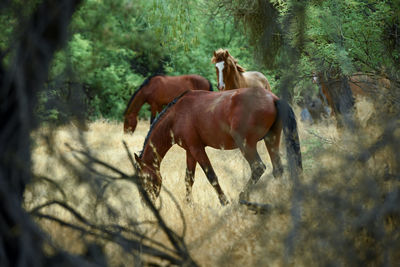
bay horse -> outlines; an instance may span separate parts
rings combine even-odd
[[[255,71],[245,71],[245,69],[237,63],[237,61],[234,57],[230,55],[228,50],[223,49],[219,49],[216,51],[214,51],[211,61],[215,64],[219,90],[230,90],[239,88],[252,87],[258,87],[265,88],[270,91],[271,91],[270,85],[266,77],[262,73]]]
[[[348,77],[349,86],[353,99],[353,100],[358,99],[365,97],[365,98],[372,99],[376,98],[378,92],[385,88],[390,88],[390,81],[385,77],[374,74],[356,73]],[[327,78],[321,73],[313,73],[313,82],[319,86],[319,96],[323,103],[331,108],[331,115],[334,116],[335,114],[334,102],[330,93],[331,87],[340,85],[340,81],[338,80]]]
[[[212,91],[212,86],[208,79],[198,75],[164,76],[166,75],[153,75],[146,79],[134,93],[128,103],[124,115],[124,133],[133,133],[136,127],[138,114],[143,104],[148,103],[151,109],[151,118],[150,123],[152,123],[157,113],[161,112],[164,106],[170,102],[175,98],[187,90],[207,90]]]
[[[296,120],[292,109],[287,103],[281,100],[271,92],[259,87],[257,88],[244,88],[233,90],[213,92],[201,91],[187,91],[168,105],[159,115],[152,125],[145,140],[143,148],[139,156],[135,153],[136,169],[142,179],[145,189],[155,198],[160,194],[162,179],[160,172],[161,161],[173,144],[177,144],[186,150],[186,161],[187,165],[185,178],[186,190],[186,198],[189,202],[194,181],[196,164],[199,163],[210,183],[216,191],[222,205],[226,205],[228,201],[219,184],[215,173],[205,150],[206,146],[218,149],[228,150],[238,148],[251,167],[251,176],[244,189],[239,196],[240,200],[248,198],[249,188],[259,180],[266,168],[257,151],[257,142],[263,139],[267,148],[273,167],[273,176],[277,178],[282,176],[283,170],[279,150],[282,128],[285,135],[286,146],[293,156],[292,165],[302,171],[302,164]]]

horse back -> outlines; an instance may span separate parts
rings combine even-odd
[[[187,93],[179,102],[175,107],[183,114],[187,114],[188,116],[197,116],[204,113],[207,120],[216,120],[223,119],[230,116],[232,111],[240,109],[243,114],[246,114],[254,112],[263,112],[261,111],[270,112],[274,107],[274,102],[279,98],[271,92],[266,91],[265,88],[257,87],[255,88],[241,88],[233,90],[220,91],[216,92],[202,91],[192,91]],[[191,109],[187,113],[184,109]],[[206,116],[216,116],[214,117],[208,117]]]
[[[265,88],[270,91],[271,91],[271,89],[268,81],[266,77],[261,73],[257,71],[246,71],[248,72],[244,72],[243,75],[246,81],[246,87],[258,87]]]
[[[276,96],[261,88],[242,88],[240,89],[216,92],[198,91],[193,91],[189,92],[177,102],[174,108],[174,114],[175,118],[174,127],[174,133],[186,143],[188,139],[195,140],[207,146],[218,148],[232,149],[237,147],[232,134],[237,133],[247,140],[256,142],[263,137],[274,122],[276,118],[276,109],[274,103]]]
[[[188,90],[209,90],[209,83],[207,79],[198,75],[182,75],[180,76],[157,76],[153,78],[147,87],[145,92],[147,101],[151,103],[154,102],[163,105],[167,104],[173,100],[177,96]]]
[[[183,75],[182,77],[188,82],[188,86],[189,86],[191,90],[199,90],[212,91],[212,87],[210,81],[207,79],[199,75],[192,74],[190,75]]]
[[[352,95],[356,99],[360,97],[374,98],[380,90],[389,88],[390,84],[389,80],[384,77],[377,75],[372,74],[356,73],[349,77],[349,84]],[[330,87],[334,86],[334,83],[341,82],[336,80],[332,81],[326,81],[320,74],[319,81],[320,79],[321,90],[327,100],[329,106],[334,110],[333,100],[330,94]]]
[[[390,84],[389,80],[384,77],[372,74],[370,75],[361,73],[357,73],[353,75],[352,75],[349,80],[350,88],[352,92],[354,97],[361,96],[372,96],[381,90],[385,88],[390,88]]]
[[[277,96],[261,87],[257,87],[255,88],[244,88],[232,96],[230,109],[232,113],[230,117],[236,118],[236,122],[232,122],[232,127],[234,128],[243,129],[256,127],[256,125],[272,125],[276,118],[276,114],[275,101],[279,99]]]

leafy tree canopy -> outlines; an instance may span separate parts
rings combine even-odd
[[[303,3],[287,0],[256,1],[252,0],[172,0],[162,1],[154,0],[122,1],[102,0],[86,0],[75,14],[70,28],[71,36],[66,48],[58,52],[53,61],[48,86],[54,91],[41,96],[41,105],[66,101],[75,94],[86,105],[91,118],[103,117],[120,120],[128,100],[146,77],[156,73],[175,75],[195,73],[203,76],[216,83],[215,69],[210,61],[213,51],[219,48],[227,48],[239,61],[241,65],[250,70],[259,70],[268,76],[273,88],[277,88],[274,77],[282,78],[285,73],[293,73],[294,84],[304,83],[314,71],[326,72],[333,69],[345,75],[361,71],[383,73],[399,81],[400,33],[400,1],[371,1],[367,0],[323,1],[316,0]],[[26,16],[39,1],[30,1],[28,8],[23,8],[21,13],[16,13],[17,8],[11,8],[9,13],[4,10],[0,15],[0,48],[6,56],[1,57],[7,62],[8,50],[13,47],[11,38],[17,18]],[[61,119],[57,114],[68,116],[67,111],[50,111],[54,119]],[[297,57],[296,70],[292,68],[293,61],[290,55]],[[25,5],[25,1],[13,1],[13,5]],[[310,84],[301,87],[311,91]],[[143,109],[142,116],[147,116],[147,110]],[[83,95],[74,91],[84,91]],[[40,114],[46,118],[50,114]]]
[[[215,84],[215,71],[210,61],[213,51],[221,47],[228,48],[240,61],[243,66],[253,69],[261,68],[254,63],[253,52],[245,38],[237,29],[232,18],[212,15],[207,1],[196,1],[192,0],[182,1],[173,0],[165,1],[117,1],[105,0],[99,1],[87,0],[74,17],[71,29],[72,36],[67,48],[58,53],[53,63],[51,80],[60,80],[72,82],[81,84],[85,90],[90,114],[93,118],[102,117],[122,120],[122,114],[130,97],[143,81],[147,77],[155,73],[163,73],[169,75],[198,74],[207,78]],[[145,108],[140,115],[148,116]],[[48,97],[44,97],[44,101],[48,101]]]

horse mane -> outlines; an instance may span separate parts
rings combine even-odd
[[[207,79],[207,80],[209,84],[209,91],[213,91],[212,82],[211,84],[210,80]]]
[[[144,142],[142,150],[140,152],[139,158],[142,158],[142,155],[145,147],[147,143],[149,138],[152,131],[156,125],[167,112],[178,100],[191,90],[187,90],[184,92],[169,103],[156,117],[151,125]]]
[[[245,69],[241,66],[238,64],[237,65],[237,60],[233,57],[230,55],[229,56],[226,60],[227,64],[229,64],[229,63],[234,66],[235,66],[237,70],[241,73],[245,72]]]
[[[125,116],[128,110],[130,105],[135,97],[139,91],[149,83],[151,79],[157,76],[165,76],[164,74],[156,73],[157,74],[153,74],[144,80],[142,84],[139,87],[134,93],[131,97],[124,112],[124,116]]]
[[[218,63],[216,62],[222,61],[226,62],[226,63],[236,67],[237,70],[241,73],[245,72],[246,71],[245,68],[236,63],[239,61],[236,59],[231,55],[230,55],[228,50],[220,48],[216,51],[214,51],[214,54],[211,60],[214,63]]]

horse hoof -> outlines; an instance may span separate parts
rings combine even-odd
[[[283,168],[278,168],[280,169],[274,169],[273,171],[273,175],[275,179],[280,179],[282,177],[283,173]]]
[[[221,196],[219,199],[222,206],[228,205],[229,203],[229,202],[226,197],[227,196]]]
[[[246,206],[247,206],[248,210],[252,211],[255,214],[266,214],[271,211],[271,206],[268,204],[263,204],[254,202],[250,202],[245,200],[239,200],[239,204]]]

